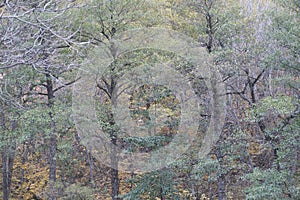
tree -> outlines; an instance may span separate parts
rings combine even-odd
[[[2,164],[2,183],[3,199],[8,200],[10,195],[14,163],[17,140],[19,136],[16,131],[18,127],[18,120],[20,116],[20,113],[23,109],[22,103],[22,99],[24,94],[22,90],[24,86],[24,82],[17,79],[18,74],[10,70],[6,70],[7,74],[2,74],[1,83],[1,97],[0,101],[1,109],[1,141],[0,148],[1,146]]]
[[[15,1],[0,2],[0,159],[3,199],[140,199],[296,199],[300,196],[299,185],[299,131],[300,127],[299,110],[299,30],[299,4],[298,0],[242,1],[204,0],[200,1],[166,0],[139,1],[125,0],[68,1],[56,0]],[[135,29],[159,27],[182,33],[176,42],[183,38],[191,37],[209,52],[226,88],[221,92],[226,99],[226,121],[219,139],[206,157],[200,157],[198,152],[202,135],[209,127],[213,106],[204,77],[194,77],[194,65],[174,53],[152,48],[130,50],[136,41],[148,43],[146,38],[125,41],[131,41],[126,52],[117,43],[121,33],[140,33]],[[132,154],[147,155],[168,145],[179,132],[182,108],[173,90],[162,85],[146,81],[156,73],[148,71],[135,74],[140,68],[150,69],[157,66],[166,65],[185,77],[199,99],[201,107],[198,131],[192,131],[196,137],[191,146],[179,159],[157,171],[138,173],[133,166],[135,162]],[[103,152],[98,152],[95,146],[86,145],[84,136],[80,131],[85,128],[89,129],[89,123],[75,128],[70,107],[78,102],[72,96],[71,86],[77,82],[82,88],[74,87],[73,95],[81,94],[96,101],[96,122],[102,129],[104,135],[111,145]],[[113,60],[100,75],[95,68],[94,80],[81,74],[89,63],[88,57],[96,49]],[[114,111],[118,94],[126,101],[130,120],[144,136],[127,134],[128,126],[124,127],[120,119],[123,113]],[[84,92],[88,81],[92,81],[95,87],[91,96]],[[156,159],[151,168],[164,165],[167,161]],[[127,85],[126,78],[140,83],[131,88]],[[107,157],[107,166],[97,159],[99,154]],[[171,42],[164,38],[160,47]],[[103,61],[91,58],[90,62],[97,61],[99,65]],[[129,173],[122,172],[126,168]]]
[[[141,12],[140,8],[143,4],[143,1],[128,1],[112,0],[108,1],[96,1],[91,3],[87,8],[87,12],[82,15],[91,20],[83,22],[84,27],[81,32],[82,40],[90,40],[93,45],[105,44],[110,50],[109,54],[113,59],[117,59],[117,49],[114,48],[112,40],[116,33],[122,32],[137,21]],[[110,109],[104,114],[107,121],[105,122],[109,124],[108,130],[112,145],[110,158],[111,162],[111,196],[113,200],[118,199],[119,193],[119,181],[118,158],[116,148],[118,141],[118,129],[112,115],[112,111]],[[111,65],[109,69],[110,70],[107,77],[103,76],[97,81],[97,87],[106,94],[111,105],[113,104],[113,95],[117,82],[115,72],[115,66]]]
[[[54,94],[61,89],[73,83],[75,81],[66,82],[62,74],[66,73],[72,70],[76,66],[72,62],[72,52],[74,32],[65,30],[71,28],[66,19],[68,16],[64,14],[67,13],[75,6],[74,2],[68,3],[61,1],[38,1],[34,2],[28,1],[23,2],[15,1],[6,1],[1,7],[1,30],[3,36],[1,39],[1,69],[4,70],[11,68],[32,68],[38,79],[30,80],[27,84],[27,93],[19,98],[26,98],[38,95],[47,96],[47,104],[50,110],[49,113],[52,132],[49,142],[49,163],[50,169],[49,178],[50,182],[55,182],[56,178],[56,163],[55,159],[57,144],[56,140],[57,134],[56,126],[53,119]],[[55,199],[54,195],[50,195],[50,199]],[[38,92],[33,91],[38,88]]]
[[[266,61],[270,65],[279,71],[284,71],[285,78],[278,78],[276,82],[282,84],[281,96],[267,97],[257,104],[254,110],[255,116],[265,122],[270,121],[266,125],[264,133],[265,139],[265,145],[272,149],[273,153],[269,160],[270,166],[266,169],[255,169],[253,173],[248,176],[253,184],[246,190],[248,199],[260,198],[269,199],[295,199],[299,194],[297,179],[299,178],[298,170],[299,157],[298,153],[299,145],[298,138],[299,126],[299,110],[298,108],[299,86],[294,78],[299,76],[298,69],[299,60],[294,59],[300,55],[298,49],[300,42],[299,37],[296,36],[299,31],[299,26],[297,22],[299,19],[299,4],[295,1],[281,2],[283,1],[274,1],[277,13],[269,13],[273,20],[269,33],[270,38],[273,39],[273,45],[276,47],[275,50]]]

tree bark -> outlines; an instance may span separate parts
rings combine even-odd
[[[219,171],[219,174],[217,178],[217,182],[218,196],[218,200],[226,200],[226,183],[225,174],[222,172],[222,168],[220,173]],[[221,152],[220,147],[217,147],[216,154],[217,160],[219,161],[221,168],[223,165],[223,156]]]
[[[54,100],[55,96],[54,95],[53,81],[51,76],[49,72],[47,72],[46,75],[46,84],[48,103],[48,108],[50,109],[49,113],[50,121],[50,125],[52,132],[50,133],[49,150],[49,177],[50,191],[49,200],[55,200],[56,196],[54,190],[54,185],[56,181],[56,158],[55,160],[57,144],[56,131],[56,127],[55,123],[52,108],[53,110]]]
[[[11,182],[13,170],[14,156],[15,154],[13,149],[12,152],[8,152],[11,150],[3,150],[2,155],[2,171],[3,175],[2,180],[3,200],[9,200],[10,193],[11,189]]]
[[[118,200],[121,199],[117,197],[119,194],[119,182],[118,165],[117,144],[118,136],[117,131],[113,129],[116,125],[116,123],[114,120],[113,112],[108,114],[109,122],[110,126],[112,130],[109,134],[110,136],[110,140],[112,144],[110,150],[111,172],[111,194],[112,200]],[[110,82],[102,78],[103,83],[104,81],[105,87],[103,87],[99,84],[96,85],[99,89],[104,91],[108,96],[108,97],[111,101],[111,106],[115,106],[115,93],[114,95],[116,84],[117,84],[115,79],[114,70],[115,70],[113,66],[112,65],[110,71],[111,73]],[[113,44],[112,43],[111,53],[115,58],[116,52],[116,51],[113,46]]]
[[[24,147],[22,161],[22,165],[24,165],[27,161],[28,160],[29,146],[28,144],[24,144],[23,147]],[[21,189],[24,182],[25,173],[25,169],[23,167],[21,170],[20,185],[19,183],[20,187]],[[22,192],[20,199],[21,200],[23,200],[24,199],[23,194]]]
[[[5,145],[2,152],[2,173],[3,175],[2,180],[3,200],[8,200],[10,195],[11,189],[11,184],[13,169],[14,160],[15,156],[15,151],[16,145],[14,139],[10,138],[9,137],[9,141],[7,141],[9,145]],[[3,130],[5,130],[4,125],[5,120],[3,115],[2,114],[1,121],[1,125]],[[12,122],[11,130],[14,131],[16,127],[16,121]]]
[[[224,174],[220,174],[222,175],[218,176],[217,180],[218,194],[218,200],[226,200],[226,189],[225,178]]]
[[[112,200],[119,200],[118,196],[119,194],[119,182],[118,169],[118,165],[117,148],[117,134],[116,134],[113,129],[112,132],[110,136],[111,137],[111,141],[113,145],[111,147],[111,153],[110,157],[111,161],[111,185],[112,189],[111,194]]]
[[[15,154],[15,143],[14,141],[10,141],[11,146],[6,145],[3,150],[2,153],[2,184],[3,196],[3,200],[8,200],[10,195],[11,180],[12,178],[13,169]]]
[[[95,187],[94,182],[94,170],[93,172],[94,167],[93,164],[94,166],[93,162],[92,149],[90,149],[87,151],[87,155],[89,166],[89,171],[90,179],[91,187],[93,188]]]

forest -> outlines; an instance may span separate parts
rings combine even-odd
[[[0,4],[0,154],[0,199],[7,200],[242,200],[296,200],[300,198],[300,0],[2,0]]]

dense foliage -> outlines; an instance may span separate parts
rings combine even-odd
[[[300,118],[299,114],[300,84],[300,5],[298,0],[249,0],[245,1],[221,0],[76,0],[69,1],[56,0],[13,0],[0,2],[0,115],[1,188],[3,200],[13,199],[100,199],[127,200],[146,199],[154,200],[179,199],[219,199],[298,199],[300,195]],[[131,159],[122,164],[116,155],[116,146],[121,147],[125,156],[135,152],[144,155],[168,145],[179,132],[183,108],[174,91],[164,85],[142,84],[127,93],[123,89],[121,79],[125,73],[130,73],[140,66],[153,66],[158,63],[161,68],[170,66],[184,76],[201,101],[201,110],[197,137],[191,147],[175,161],[159,170],[142,173],[138,171],[122,171],[121,165],[131,166]],[[153,27],[167,29],[178,32],[184,37],[191,38],[212,57],[213,69],[220,73],[219,81],[225,86],[221,96],[226,97],[226,119],[219,138],[206,157],[198,157],[202,131],[206,131],[211,119],[211,100],[203,77],[192,75],[197,67],[178,55],[159,49],[136,49],[118,56],[113,42],[117,35],[125,31]],[[109,151],[110,168],[95,156],[96,150],[85,144],[73,118],[72,105],[72,94],[77,92],[76,84],[82,80],[80,73],[86,69],[86,60],[96,48],[108,47],[109,51],[101,51],[114,60],[95,82],[94,95],[97,124],[113,144]],[[115,92],[119,83],[124,99],[128,100],[129,115],[146,137],[126,135],[114,118]],[[145,71],[145,76],[135,77],[139,82],[153,75],[151,71]]]

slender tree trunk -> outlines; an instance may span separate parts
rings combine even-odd
[[[116,130],[113,129],[116,125],[116,123],[114,119],[113,113],[111,113],[110,120],[110,126],[113,127],[110,136],[112,144],[111,149],[111,156],[110,154],[111,162],[111,179],[112,193],[111,191],[112,200],[120,200],[120,198],[118,198],[119,192],[119,180],[118,161],[119,163],[118,157],[117,146],[118,134]],[[110,85],[109,92],[111,99],[112,106],[116,105],[115,99],[117,98],[114,93],[116,88],[116,81],[114,71],[115,69],[113,65],[111,68],[111,81]],[[114,58],[116,58],[116,54],[117,52],[113,43],[111,45],[111,53]],[[114,33],[116,31],[112,31],[114,35]]]
[[[2,180],[3,198],[3,200],[8,200],[10,195],[11,188],[11,184],[13,169],[14,160],[15,156],[15,145],[16,145],[14,141],[11,141],[11,146],[6,146],[3,151],[2,154],[2,171],[3,175]]]
[[[214,1],[210,0],[209,1],[205,1],[204,5],[204,9],[206,21],[206,33],[208,37],[208,41],[206,43],[206,47],[209,53],[211,53],[213,50],[214,34],[215,34],[214,27],[217,23],[214,24],[213,21],[213,16],[211,12],[212,6],[213,8]]]
[[[210,54],[213,50],[214,34],[215,34],[214,30],[214,26],[217,24],[213,24],[213,18],[211,12],[210,12],[213,5],[214,1],[208,1],[204,4],[206,4],[206,8],[207,10],[205,14],[206,20],[206,33],[208,36],[208,40],[206,44],[206,48]],[[217,179],[218,196],[218,200],[226,200],[226,190],[225,175],[221,172]],[[222,161],[223,157],[219,148],[221,147],[217,147],[216,155],[221,167],[223,166],[223,165]]]
[[[206,32],[209,38],[208,37],[208,41],[206,45],[209,53],[213,52],[212,51],[213,45],[213,35],[214,35],[212,22],[212,18],[210,13],[208,12],[206,13],[206,17],[207,23]]]
[[[8,185],[8,177],[7,160],[7,151],[6,153],[3,149],[2,156],[2,184],[3,196],[3,200],[8,200],[9,198],[9,192],[10,194],[8,187],[9,183]]]
[[[56,131],[56,127],[55,123],[52,108],[53,110],[54,100],[54,94],[53,81],[51,76],[50,73],[46,73],[46,83],[48,102],[48,106],[50,110],[49,113],[50,121],[51,119],[50,125],[52,132],[50,133],[49,150],[49,175],[50,193],[49,200],[55,200],[56,198],[55,192],[54,189],[54,185],[56,181],[56,158],[55,160],[57,144]]]
[[[2,180],[3,198],[3,200],[9,200],[10,193],[11,189],[11,182],[13,170],[13,168],[14,158],[15,154],[13,149],[11,153],[10,151],[12,150],[4,150],[2,153],[2,171],[3,175]]]
[[[108,117],[110,126],[112,129],[110,133],[109,132],[111,143],[112,143],[110,151],[111,169],[111,194],[112,200],[119,200],[118,196],[119,194],[119,179],[118,164],[119,160],[118,159],[117,144],[118,136],[117,131],[113,129],[116,125],[116,121],[115,123],[113,113],[110,113]],[[115,77],[114,72],[114,68],[112,65],[111,71],[110,84],[107,83],[110,82],[103,79],[105,83],[105,88],[102,87],[98,85],[99,89],[103,90],[108,96],[110,98],[111,102],[111,106],[115,106],[115,97],[116,99],[114,92],[116,85]],[[112,44],[111,54],[112,54],[114,58],[116,54],[115,50]]]
[[[213,192],[212,183],[210,180],[208,185],[209,187],[209,199],[213,199]]]
[[[94,176],[93,167],[94,169],[93,164],[92,149],[89,149],[87,152],[87,156],[89,164],[89,171],[90,179],[91,187],[93,188],[95,187],[94,182]]]
[[[218,196],[218,200],[226,200],[226,182],[225,175],[221,172],[219,172],[219,174],[217,178],[217,182]],[[223,157],[223,156],[221,152],[220,147],[217,147],[216,154],[217,160],[219,161],[221,168],[223,165],[223,161],[222,163]]]
[[[1,153],[2,159],[2,186],[3,196],[3,200],[8,200],[9,196],[8,183],[7,177],[8,179],[8,174],[7,157],[7,150],[4,146]],[[5,133],[6,128],[5,127],[5,117],[3,112],[1,112],[0,120],[1,126],[1,128],[3,132],[2,134]]]
[[[226,189],[225,178],[224,174],[220,174],[222,175],[218,176],[217,180],[218,194],[218,200],[226,200]]]
[[[117,197],[119,194],[119,183],[118,166],[118,161],[116,145],[117,145],[117,137],[116,133],[112,133],[111,136],[111,141],[113,145],[111,147],[111,153],[110,157],[111,161],[111,183],[112,189],[111,196],[113,200],[119,200],[119,198]]]
[[[165,200],[163,193],[163,188],[161,186],[160,191],[160,200]]]
[[[7,143],[9,143],[3,147],[2,152],[2,184],[3,196],[3,200],[8,200],[10,195],[11,188],[11,184],[13,169],[14,160],[15,156],[15,152],[16,144],[14,140],[14,139],[9,136],[8,135],[8,139]],[[5,122],[5,118],[4,113],[1,113],[1,119],[0,124],[3,131],[4,133],[6,129]],[[11,131],[13,131],[16,129],[17,123],[16,121],[13,121],[11,125]]]
[[[49,157],[49,165],[50,163],[49,170],[49,180],[53,182],[57,181],[56,180],[56,159],[55,159],[57,143],[56,139],[55,128],[55,124],[53,118],[52,112],[49,113],[49,114],[51,118],[51,127],[53,131],[50,136],[50,140]]]
[[[29,145],[25,144],[24,145],[23,144],[24,148],[22,160],[22,165],[23,165],[27,162],[28,158],[29,149]],[[21,188],[24,182],[25,173],[25,169],[23,167],[21,170],[20,185],[19,183],[20,187]],[[22,192],[20,199],[21,200],[23,200],[24,199],[23,194]]]

